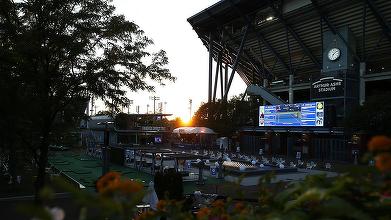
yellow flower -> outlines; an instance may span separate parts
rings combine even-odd
[[[378,170],[381,170],[379,171],[384,172],[391,171],[391,154],[389,153],[384,153],[377,156],[376,155],[375,161],[376,159],[376,164],[375,164]]]
[[[368,149],[371,151],[386,151],[390,149],[391,149],[391,139],[386,136],[375,136],[369,141],[368,145]]]
[[[98,192],[102,193],[107,192],[107,191],[117,187],[117,186],[120,182],[120,174],[117,172],[108,172],[108,173],[98,179],[96,185]]]

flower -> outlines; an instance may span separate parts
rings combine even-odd
[[[157,204],[157,210],[161,211],[165,211],[165,209],[167,205],[167,201],[165,200],[159,200],[159,202]]]
[[[391,139],[386,136],[375,136],[369,141],[368,145],[368,149],[371,151],[386,151],[390,149],[391,149]]]
[[[196,217],[197,215],[197,219],[203,219],[207,217],[211,214],[211,210],[209,208],[205,207],[202,208],[198,211]]]
[[[122,192],[125,193],[129,194],[134,193],[140,192],[144,187],[142,184],[136,181],[129,180],[125,180],[118,183],[120,184],[117,185],[117,189]]]
[[[113,189],[117,187],[120,182],[120,174],[117,172],[108,172],[108,173],[101,177],[100,178],[97,182],[96,185],[98,192],[103,193],[104,193]]]
[[[147,210],[149,211],[142,212],[140,215],[136,216],[135,220],[140,220],[151,219],[153,216],[154,218],[155,212],[151,211]]]
[[[245,208],[244,204],[242,203],[244,202],[237,202],[234,206],[234,210],[239,212]]]
[[[220,199],[215,201],[212,203],[212,205],[213,207],[218,208],[224,208],[224,201]]]
[[[375,157],[376,162],[375,164],[376,168],[382,172],[384,172],[391,171],[391,154],[389,153],[383,153]]]

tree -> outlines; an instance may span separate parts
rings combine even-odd
[[[213,129],[217,132],[224,136],[230,136],[235,130],[241,126],[248,124],[251,120],[250,103],[246,101],[242,101],[241,95],[232,97],[228,102],[219,102],[203,103],[199,108],[194,115],[192,119],[194,126],[203,126],[208,127]]]
[[[60,113],[73,102],[92,96],[101,98],[109,108],[116,112],[121,106],[127,106],[126,89],[134,91],[141,90],[153,90],[154,86],[148,84],[147,79],[158,82],[161,86],[165,80],[174,81],[175,79],[165,66],[169,62],[164,50],[152,54],[147,51],[147,47],[153,43],[135,23],[126,20],[124,16],[115,14],[115,7],[111,5],[109,0],[30,0],[14,2],[10,0],[1,0],[0,19],[0,66],[6,75],[1,78],[3,84],[15,84],[18,98],[6,104],[11,107],[18,106],[27,99],[30,111],[21,118],[31,124],[30,128],[36,131],[34,136],[39,140],[36,148],[39,155],[38,166],[38,177],[36,183],[37,192],[44,185],[45,169],[47,163],[48,147],[53,124]],[[7,110],[6,114],[16,116],[21,111],[12,112]],[[12,91],[13,87],[9,86],[8,91]]]

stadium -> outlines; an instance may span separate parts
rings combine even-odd
[[[366,133],[346,128],[345,121],[357,106],[363,105],[367,99],[377,94],[390,91],[391,75],[391,27],[389,22],[391,18],[391,1],[377,0],[350,1],[346,0],[290,0],[280,1],[222,0],[187,19],[209,52],[209,77],[208,102],[216,102],[218,98],[226,102],[234,75],[239,75],[248,87],[244,93],[249,96],[251,101],[258,104],[259,112],[258,120],[251,126],[244,126],[238,131],[237,144],[243,152],[256,154],[261,149],[269,155],[295,156],[299,151],[303,157],[338,161],[351,161],[365,150]],[[310,103],[324,106],[321,111],[301,112],[295,115],[277,113],[280,119],[288,117],[281,122],[275,121],[277,108],[285,108],[287,112],[292,108],[301,108]],[[296,118],[306,119],[297,123],[290,121]]]

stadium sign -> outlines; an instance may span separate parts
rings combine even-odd
[[[324,77],[311,84],[311,95],[312,99],[322,98],[335,97],[339,97],[344,95],[344,83],[343,79],[339,79],[334,77]]]

